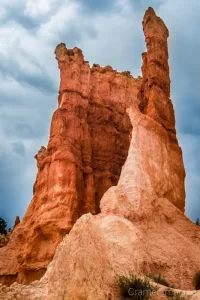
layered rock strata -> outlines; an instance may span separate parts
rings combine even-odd
[[[48,271],[35,288],[43,291],[43,296],[47,299],[95,299],[110,299],[116,299],[112,287],[114,275],[129,271],[137,274],[162,273],[171,282],[182,288],[192,288],[192,276],[200,266],[198,255],[200,243],[200,231],[183,215],[185,203],[184,180],[185,174],[181,151],[176,137],[174,111],[170,98],[170,86],[167,43],[168,31],[165,25],[150,7],[145,14],[143,25],[148,52],[143,54],[142,80],[131,77],[129,73],[118,73],[110,67],[102,68],[95,64],[91,69],[78,48],[68,49],[61,43],[56,49],[56,55],[61,73],[61,80],[58,101],[59,107],[52,119],[50,138],[47,148],[42,148],[36,156],[38,167],[38,173],[34,189],[34,197],[23,220],[16,228],[9,243],[0,254],[5,255],[5,261],[0,263],[0,272],[3,283],[15,281],[27,283],[41,276],[54,255],[56,247],[80,216],[85,213],[99,214],[95,216],[89,214],[80,218],[59,249]],[[181,282],[177,274],[182,271]]]
[[[168,52],[167,39],[169,35],[168,29],[160,18],[156,16],[153,9],[149,9],[145,14],[143,21],[143,28],[145,36],[145,40],[147,48],[147,52],[142,55],[143,59],[142,74],[143,75],[142,84],[139,94],[140,109],[143,113],[162,126],[166,131],[159,131],[162,136],[167,133],[167,152],[168,158],[161,154],[163,162],[159,162],[160,171],[163,170],[163,174],[168,172],[169,185],[166,192],[165,197],[171,201],[174,205],[184,212],[185,204],[185,196],[184,183],[185,173],[183,165],[181,148],[179,147],[176,136],[174,111],[172,103],[170,99],[170,83],[168,59]],[[158,155],[152,152],[152,156],[156,157]],[[166,144],[162,139],[161,143]],[[167,163],[168,170],[165,168]]]
[[[57,246],[76,221],[82,214],[90,212],[95,214],[100,212],[100,200],[104,193],[112,186],[117,184],[122,167],[127,157],[130,141],[132,127],[126,110],[128,106],[137,101],[137,96],[142,80],[133,78],[129,72],[117,72],[109,66],[103,68],[96,64],[90,68],[89,63],[85,61],[81,50],[77,48],[69,49],[62,42],[55,50],[61,77],[58,101],[58,107],[53,116],[51,125],[49,142],[46,149],[44,145],[36,155],[38,171],[36,181],[33,188],[34,196],[22,221],[13,232],[11,241],[2,254],[4,260],[0,262],[0,283],[10,284],[16,280],[26,284],[41,277],[44,273],[48,264],[52,260]]]

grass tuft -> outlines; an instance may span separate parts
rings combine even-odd
[[[124,299],[141,300],[146,300],[150,299],[151,295],[157,291],[157,288],[153,287],[150,283],[148,279],[142,279],[132,275],[128,275],[130,276],[117,276],[116,279],[116,288],[118,292],[118,293],[122,300]]]

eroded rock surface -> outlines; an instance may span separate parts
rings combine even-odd
[[[138,275],[153,274],[161,274],[172,284],[181,289],[193,289],[192,282],[195,272],[200,269],[199,251],[200,247],[200,229],[184,216],[185,197],[184,186],[185,174],[181,151],[176,137],[174,111],[170,98],[170,86],[167,43],[168,31],[162,20],[158,17],[150,7],[144,15],[143,25],[147,47],[147,53],[143,54],[142,81],[134,79],[127,73],[123,74],[112,70],[111,67],[102,68],[97,65],[90,68],[79,49],[67,49],[63,43],[56,48],[56,55],[61,73],[61,81],[58,101],[60,106],[53,116],[49,143],[47,148],[42,148],[36,156],[39,170],[34,188],[34,197],[23,220],[12,234],[12,240],[6,247],[8,253],[13,253],[20,237],[23,244],[19,250],[17,264],[14,255],[7,258],[0,266],[1,275],[9,274],[19,281],[33,280],[31,269],[40,276],[53,256],[57,247],[56,255],[41,280],[27,287],[16,284],[9,288],[2,288],[3,299],[9,300],[8,294],[18,293],[22,300],[25,294],[27,300],[69,300],[83,299],[112,300],[117,299],[113,283],[116,274],[126,274],[130,272]],[[57,248],[58,243],[71,228],[78,217],[79,219]],[[200,299],[196,292],[192,299]],[[30,232],[26,230],[28,224]]]
[[[59,67],[61,77],[58,101],[58,107],[53,116],[51,125],[49,142],[47,147],[42,146],[36,156],[38,171],[36,181],[33,188],[34,196],[22,221],[14,230],[11,241],[4,251],[0,253],[4,260],[0,260],[0,282],[6,284],[16,281],[23,283],[28,283],[41,277],[44,273],[48,264],[53,258],[57,246],[76,221],[82,214],[90,212],[95,214],[100,212],[100,199],[107,190],[118,182],[122,167],[127,157],[129,147],[132,128],[126,107],[138,102],[137,95],[141,85],[141,80],[133,78],[129,72],[117,72],[109,66],[103,68],[95,64],[91,68],[85,60],[81,50],[77,48],[69,49],[63,43],[57,46],[55,52]]]
[[[168,157],[168,159],[166,159],[165,153],[161,154],[155,148],[151,155],[155,159],[158,154],[162,159],[158,162],[160,171],[166,174],[168,171],[168,179],[170,183],[166,191],[165,197],[171,201],[174,205],[184,212],[185,204],[185,194],[184,183],[185,173],[183,165],[181,149],[178,144],[176,136],[174,111],[172,103],[170,99],[170,83],[168,59],[168,54],[167,39],[169,35],[168,29],[160,18],[156,16],[154,10],[150,8],[145,14],[143,21],[143,27],[147,48],[147,52],[142,54],[143,58],[142,75],[143,73],[142,86],[138,95],[140,102],[140,108],[143,113],[159,124],[166,130],[162,131],[154,127],[154,130],[148,129],[148,131],[154,131],[158,130],[160,135],[160,143],[165,144]],[[153,122],[149,121],[150,126],[153,126]],[[167,134],[167,146],[166,143],[166,132]],[[156,185],[159,191],[160,186]],[[161,150],[162,145],[159,149]]]
[[[40,281],[37,281],[28,286],[20,285],[16,283],[10,287],[0,286],[0,295],[2,300],[12,300],[16,299],[25,300],[94,300],[120,300],[115,284],[115,275],[123,275],[131,273],[140,276],[151,273],[157,274],[160,272],[171,284],[175,284],[185,295],[191,295],[190,300],[199,300],[200,291],[193,291],[192,278],[195,269],[199,267],[199,261],[198,256],[200,240],[200,231],[177,209],[166,199],[159,199],[152,205],[151,216],[147,219],[145,218],[134,223],[123,216],[101,214],[94,216],[87,214],[83,216],[78,220],[69,234],[57,248],[56,254],[53,260],[49,265],[47,271]],[[162,299],[162,292],[166,289],[163,287],[158,292],[157,300]]]

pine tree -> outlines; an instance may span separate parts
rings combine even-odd
[[[6,234],[7,233],[6,226],[7,228],[7,224],[5,220],[0,217],[0,234]]]

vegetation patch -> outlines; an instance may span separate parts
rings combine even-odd
[[[178,293],[171,291],[173,290],[167,289],[169,290],[165,290],[164,294],[166,295],[169,300],[189,300],[190,298],[190,296],[187,296],[182,293]]]
[[[150,278],[155,282],[159,284],[163,285],[167,287],[172,287],[172,288],[175,286],[172,286],[163,278],[161,274],[160,274],[157,276],[155,276],[151,274],[149,274],[148,277]]]
[[[151,296],[156,294],[157,290],[157,288],[152,286],[147,278],[146,279],[142,279],[132,275],[128,275],[130,276],[117,276],[116,279],[116,288],[118,293],[122,300],[124,299],[141,300],[146,300],[150,299]]]
[[[198,217],[196,221],[197,222],[195,222],[197,226],[200,226],[200,219]]]
[[[7,229],[6,231],[7,224],[5,220],[4,219],[0,217],[0,234],[7,234]]]

